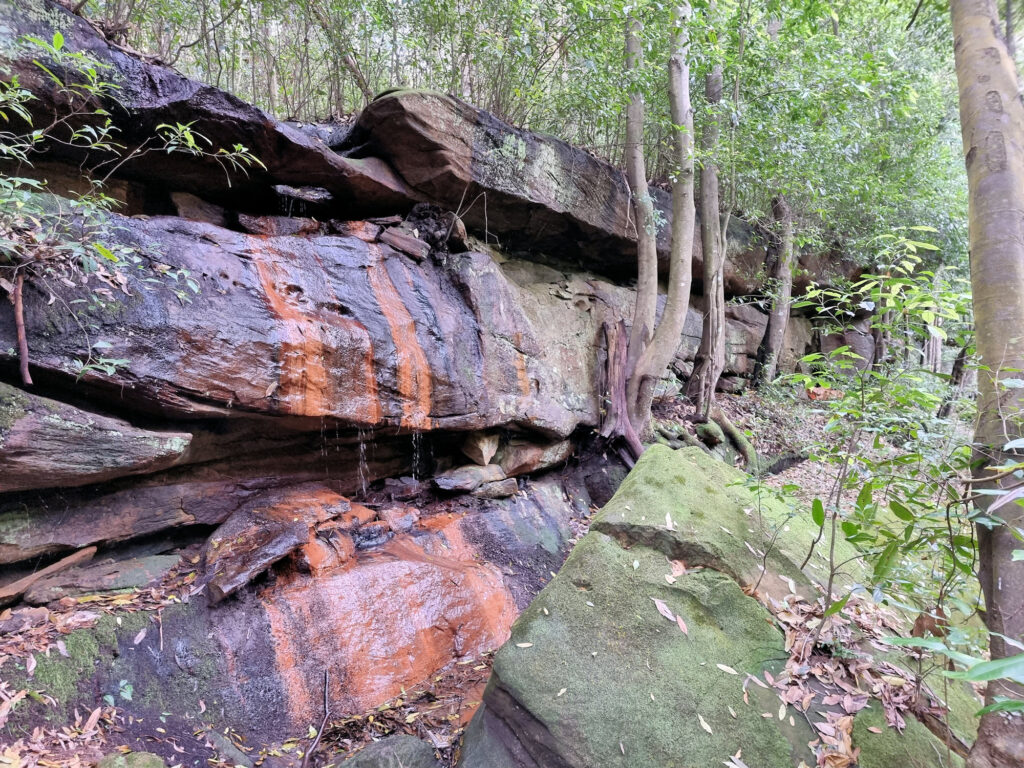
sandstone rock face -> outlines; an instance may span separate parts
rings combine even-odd
[[[67,639],[68,647],[94,647],[69,697],[59,703],[69,711],[94,701],[95,691],[117,691],[118,681],[126,678],[147,695],[132,705],[137,716],[200,712],[199,701],[240,732],[265,741],[302,733],[322,717],[324,669],[330,669],[329,704],[336,715],[361,713],[423,682],[454,659],[470,659],[503,643],[518,612],[542,586],[541,577],[559,566],[571,534],[568,520],[579,513],[564,497],[561,483],[551,478],[529,483],[526,494],[512,499],[478,501],[479,507],[425,506],[413,526],[368,549],[353,548],[333,562],[295,553],[270,566],[266,577],[211,606],[202,589],[186,604],[165,609],[160,634],[151,631],[136,645],[139,629],[151,625],[147,614],[123,614],[120,626],[112,620],[93,630],[82,630]],[[377,513],[351,502],[332,536],[323,526],[313,538],[333,548],[340,540],[358,538],[359,529],[387,524],[374,519]],[[69,675],[55,652],[52,659],[42,657],[34,679],[44,688],[53,675]],[[294,495],[276,508],[279,515],[299,498]],[[516,574],[505,573],[511,562]]]
[[[515,292],[494,262],[484,254],[461,254],[440,263],[416,263],[384,245],[342,236],[259,237],[174,218],[126,219],[114,216],[111,231],[125,242],[158,250],[162,261],[193,276],[201,288],[185,305],[172,290],[150,290],[140,282],[131,284],[120,311],[100,311],[90,318],[112,346],[107,355],[129,361],[111,376],[88,373],[83,381],[117,393],[126,405],[178,418],[225,418],[257,413],[313,420],[327,419],[348,428],[398,427],[405,430],[472,430],[513,423],[557,435],[569,435],[580,421],[595,422],[595,398],[545,365],[544,329],[535,329],[516,302]],[[72,361],[84,355],[84,338],[74,330],[74,321],[33,294],[27,302],[26,324],[32,343],[32,363],[43,371],[70,372]],[[13,321],[5,313],[0,323],[0,358],[15,346]],[[597,317],[588,319],[595,339]]]
[[[0,382],[0,493],[46,487],[67,487],[101,482],[128,475],[151,473],[171,467],[182,460],[193,437],[189,432],[163,432],[140,429],[125,421],[89,413],[69,405],[34,395]]]
[[[91,52],[121,90],[110,116],[127,146],[147,139],[160,123],[187,123],[217,146],[245,145],[266,166],[227,178],[217,163],[182,153],[151,153],[122,167],[109,190],[125,207],[107,220],[103,238],[143,254],[152,271],[130,269],[127,285],[102,309],[87,309],[83,287],[25,285],[26,321],[34,388],[13,387],[17,342],[12,313],[0,312],[0,591],[54,609],[95,590],[140,588],[167,573],[195,572],[181,605],[167,606],[155,633],[146,614],[125,612],[67,638],[74,659],[40,655],[32,687],[59,692],[58,711],[89,711],[127,679],[141,692],[130,713],[155,726],[164,711],[239,730],[266,740],[303,734],[322,717],[324,669],[332,671],[326,693],[332,714],[339,717],[376,708],[456,660],[467,660],[506,641],[512,624],[559,567],[594,497],[606,501],[623,474],[594,455],[576,463],[579,442],[601,419],[602,324],[632,316],[635,251],[626,183],[613,167],[561,142],[513,128],[466,104],[438,94],[403,91],[375,100],[351,131],[288,126],[225,93],[129,55],[99,38],[83,20],[44,0],[0,4],[0,61],[34,95],[37,117],[52,113],[58,99],[18,36],[63,34],[66,48]],[[614,505],[603,514],[569,569],[580,584],[551,584],[576,628],[592,626],[593,607],[575,600],[612,565],[654,589],[654,567],[678,550],[710,571],[667,595],[708,614],[700,645],[733,650],[743,669],[758,670],[779,648],[742,589],[756,581],[760,561],[717,528],[744,529],[747,518],[735,504],[713,522],[692,513],[693,529],[672,537]],[[546,658],[537,642],[533,657],[502,653],[479,733],[520,757],[515,706],[549,728],[571,697],[529,692],[541,673],[520,661]],[[766,315],[751,303],[729,304],[725,387],[741,388],[763,335]],[[737,218],[731,231],[726,290],[736,296],[758,291],[766,245]],[[65,194],[83,189],[76,152],[58,146],[34,172]],[[618,742],[581,739],[563,754],[570,732],[537,738],[566,765],[596,765],[597,749],[621,755]],[[573,656],[595,641],[611,652],[628,644],[612,630],[584,636],[565,629],[558,663],[590,664]],[[685,377],[701,338],[701,300],[695,296],[672,368]],[[619,625],[651,636],[642,618],[649,597],[632,595],[620,605]],[[12,611],[13,630],[39,626],[47,608]],[[780,548],[770,560],[775,573],[799,579],[792,554]],[[125,361],[109,369],[85,366],[96,341],[107,342],[104,357]],[[762,722],[754,730],[769,756],[785,747]],[[811,339],[809,327],[794,325],[790,347],[798,358]],[[704,465],[707,494],[736,480]],[[688,659],[657,636],[659,659]],[[601,600],[629,586],[619,572]],[[540,631],[535,610],[522,621],[523,632]],[[36,725],[21,706],[11,727]],[[634,509],[660,509],[663,499],[645,497]],[[594,676],[595,691],[627,684]],[[654,690],[679,698],[667,677]],[[688,727],[665,743],[701,736]],[[630,741],[628,757],[646,754]]]
[[[340,205],[355,213],[389,212],[412,205],[407,188],[388,166],[377,158],[347,159],[332,151],[323,141],[277,120],[223,91],[188,79],[171,69],[141,61],[105,43],[83,19],[46,0],[26,0],[22,2],[0,4],[0,56],[6,73],[19,76],[20,83],[41,98],[29,106],[40,118],[60,111],[45,73],[33,63],[39,53],[15,41],[27,35],[50,41],[55,31],[62,32],[67,50],[86,51],[109,68],[103,75],[118,86],[116,105],[110,105],[110,116],[119,131],[118,140],[130,146],[152,138],[159,124],[191,123],[192,129],[209,139],[214,147],[230,148],[240,143],[262,161],[267,170],[252,166],[246,175],[226,176],[216,162],[181,153],[152,152],[125,165],[123,176],[142,179],[172,181],[178,189],[218,202],[270,212],[277,210],[275,185],[320,186],[332,194]],[[73,153],[65,155],[73,162],[81,158]]]

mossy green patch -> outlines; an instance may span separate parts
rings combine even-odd
[[[806,574],[800,568],[819,532],[808,513],[802,514],[767,496],[757,496],[747,487],[744,473],[717,460],[695,446],[674,450],[656,444],[646,451],[618,491],[594,521],[593,527],[622,541],[641,542],[690,565],[704,565],[727,573],[744,586],[756,584],[777,598],[793,584],[808,597],[814,594],[807,589],[812,582],[825,584],[828,574],[824,548],[814,550]],[[863,575],[854,547],[845,541],[837,541],[837,561],[850,561],[839,578],[839,584],[853,582]],[[767,574],[761,575],[767,561]]]
[[[780,730],[743,702],[744,673],[759,674],[785,657],[780,634],[771,626],[767,612],[728,576],[708,570],[692,573],[669,585],[665,578],[671,569],[663,553],[639,545],[627,551],[606,535],[592,533],[580,541],[557,578],[538,596],[516,624],[511,639],[496,656],[493,683],[523,705],[572,754],[564,755],[572,765],[692,767],[718,764],[740,749],[770,765],[789,765],[794,748]],[[658,612],[656,598],[686,623],[687,632]],[[709,734],[700,720],[713,725]],[[727,672],[715,664],[722,664],[738,674]]]
[[[12,428],[14,424],[26,414],[29,403],[29,398],[27,394],[7,384],[0,383],[0,447],[4,441],[4,433]]]

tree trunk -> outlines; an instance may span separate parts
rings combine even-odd
[[[701,140],[702,165],[700,174],[701,224],[700,230],[703,256],[703,291],[705,303],[701,342],[688,386],[688,395],[694,402],[696,418],[706,422],[713,406],[715,390],[725,364],[724,252],[720,224],[720,202],[718,168],[715,156],[720,135],[719,110],[723,87],[723,72],[721,64],[716,64],[706,76],[705,89],[708,111]],[[714,0],[708,6],[709,17],[714,14]]]
[[[754,384],[756,388],[761,389],[775,378],[778,365],[778,359],[784,344],[789,317],[793,278],[793,261],[794,249],[793,222],[792,213],[788,203],[782,194],[772,201],[773,215],[780,229],[778,255],[772,277],[774,281],[774,295],[764,336],[758,350],[754,373]]]
[[[630,82],[630,100],[627,108],[625,157],[627,181],[631,192],[637,237],[637,291],[626,365],[627,380],[632,379],[639,357],[650,341],[654,333],[658,292],[658,270],[656,246],[656,223],[652,201],[647,183],[643,144],[644,122],[644,101],[639,85]],[[642,47],[639,35],[643,25],[633,17],[628,17],[626,24],[626,78],[636,77],[643,60]]]
[[[30,387],[33,383],[29,368],[29,351],[24,319],[24,305],[23,301],[24,273],[20,272],[16,275],[12,299],[14,310],[17,342],[19,351],[19,369],[23,385]]]
[[[1015,65],[1001,34],[995,0],[950,0],[960,104],[960,114],[969,192],[969,240],[977,351],[980,361],[978,418],[974,437],[981,461],[977,472],[984,476],[987,467],[1009,458],[1002,448],[1008,441],[1024,437],[1024,390],[1000,386],[1000,379],[1018,377],[1024,366],[1024,240],[1021,235],[1024,214],[1024,112]],[[994,527],[978,526],[979,574],[984,595],[992,659],[1001,658],[1016,652],[1000,635],[1019,642],[1024,641],[1024,561],[1013,562],[1013,550],[1021,548],[1011,528],[1024,526],[1024,508],[1014,502],[1001,507],[998,514],[1007,524]],[[992,713],[982,717],[978,738],[967,761],[970,768],[996,768],[1024,765],[1024,716]],[[1024,699],[1024,687],[1005,680],[989,683],[986,698],[990,703],[997,695]],[[1020,452],[1011,452],[1014,461],[1021,461]],[[1020,482],[1011,476],[1006,483]]]
[[[952,366],[949,387],[948,391],[937,412],[937,418],[946,419],[951,415],[953,404],[962,391],[966,370],[966,364],[969,350],[972,342],[968,341],[960,348]]]
[[[627,397],[631,408],[630,419],[636,432],[643,435],[648,422],[656,384],[665,372],[679,346],[689,305],[692,252],[695,224],[693,136],[693,116],[689,88],[689,43],[688,24],[691,13],[690,2],[682,2],[673,7],[672,20],[674,31],[669,66],[669,86],[670,116],[672,124],[672,162],[676,171],[672,184],[672,238],[668,282],[668,294],[663,315],[650,342],[640,354],[627,386]]]
[[[657,294],[657,263],[653,209],[647,187],[642,150],[642,99],[634,92],[627,113],[627,134],[631,143],[627,154],[627,172],[638,220],[638,291],[627,361],[626,400],[633,432],[641,436],[647,429],[655,388],[678,348],[689,304],[692,250],[695,220],[694,187],[694,165],[692,148],[693,118],[689,92],[688,29],[691,7],[687,1],[674,6],[672,15],[673,37],[669,67],[669,96],[673,143],[672,160],[676,170],[672,186],[673,208],[671,248],[666,306],[660,322],[654,328]],[[627,20],[627,69],[638,67],[640,62],[639,22],[631,18]]]

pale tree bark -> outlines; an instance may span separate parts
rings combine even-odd
[[[772,302],[765,332],[757,354],[754,375],[754,384],[759,390],[772,381],[775,377],[789,319],[792,291],[794,251],[793,219],[790,207],[784,196],[780,195],[772,201],[773,216],[779,228],[779,240],[777,260],[772,275],[774,284]]]
[[[702,212],[700,230],[703,258],[702,272],[705,307],[701,341],[688,387],[688,395],[694,403],[696,419],[706,421],[709,417],[713,406],[716,386],[725,366],[725,307],[723,278],[725,255],[720,220],[719,168],[715,155],[718,147],[720,132],[720,106],[723,88],[723,70],[721,64],[715,64],[705,78],[705,93],[708,106],[708,113],[701,137],[700,208]],[[708,5],[708,15],[712,16],[716,10],[713,0]]]
[[[658,270],[656,244],[657,224],[647,181],[644,154],[644,101],[640,86],[633,81],[627,110],[625,158],[627,180],[631,192],[637,239],[637,291],[625,369],[626,379],[631,379],[640,355],[652,338],[655,326],[658,291]],[[636,76],[643,63],[641,37],[642,23],[630,16],[626,22],[626,77]]]
[[[974,439],[983,462],[977,473],[986,475],[986,467],[1008,460],[1021,461],[1021,452],[1003,452],[1003,445],[1024,435],[1024,390],[1001,386],[1001,379],[1018,377],[1024,366],[1024,112],[1015,65],[1000,32],[998,13],[994,0],[950,0],[963,141],[969,193],[969,238],[976,345],[980,363],[978,417]],[[1011,502],[1000,507],[997,514],[1007,523],[991,528],[978,525],[979,575],[984,595],[992,658],[1000,658],[1017,653],[1001,636],[1024,642],[1024,561],[1013,562],[1013,550],[1022,548],[1011,529],[1024,527],[1024,507]],[[999,768],[1024,765],[1024,716],[993,712],[982,718],[978,738],[967,761],[970,768]],[[989,683],[986,699],[991,702],[996,695],[1024,699],[1024,687],[1004,680]],[[1020,482],[1011,476],[1004,481],[1008,485]]]
[[[672,123],[672,241],[669,267],[667,299],[663,315],[650,340],[637,357],[626,388],[630,422],[638,434],[643,434],[647,426],[656,385],[667,369],[679,345],[689,304],[692,251],[695,223],[693,137],[693,116],[689,90],[689,45],[688,24],[691,14],[691,4],[684,2],[676,5],[672,12],[672,52],[669,62],[669,86],[670,116]],[[634,198],[640,197],[634,188]]]

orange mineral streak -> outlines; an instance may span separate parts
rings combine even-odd
[[[379,307],[388,325],[396,352],[396,376],[398,392],[401,400],[402,415],[400,423],[403,428],[425,430],[431,428],[431,401],[432,377],[429,363],[417,339],[415,324],[387,272],[379,246],[375,244],[368,244],[371,260],[367,269],[368,279]]]
[[[304,620],[302,614],[308,615],[308,607],[303,601],[272,599],[264,602],[264,611],[268,621],[273,642],[276,669],[282,683],[292,718],[309,718],[316,712],[315,679],[302,664],[308,657],[303,634],[295,630],[296,626],[301,626]]]
[[[474,550],[463,540],[456,521],[441,532],[398,536],[370,553],[363,553],[344,568],[325,571],[317,578],[292,573],[261,593],[275,646],[275,662],[288,704],[289,717],[298,722],[314,722],[319,713],[323,668],[332,669],[331,708],[337,716],[374,707],[425,680],[456,658],[473,656],[504,643],[518,611],[496,568],[471,561]]]
[[[255,266],[270,309],[282,322],[281,327],[283,338],[280,343],[280,372],[277,397],[289,412],[297,415],[318,416],[326,414],[332,402],[328,392],[330,384],[324,361],[324,345],[315,322],[290,302],[286,295],[278,292],[277,283],[286,279],[278,264],[262,259],[256,259]]]
[[[369,424],[380,422],[381,412],[373,363],[373,352],[365,328],[351,319],[337,316],[321,317],[308,313],[295,296],[282,286],[289,286],[289,276],[284,264],[290,258],[289,254],[277,250],[269,238],[250,237],[255,268],[269,309],[280,321],[280,372],[275,395],[283,410],[294,415],[319,417],[336,414],[340,407],[345,413]],[[344,356],[351,360],[351,349],[338,349],[326,334],[325,325],[345,329],[349,335],[366,339],[359,385],[355,389],[332,368],[331,361]]]

